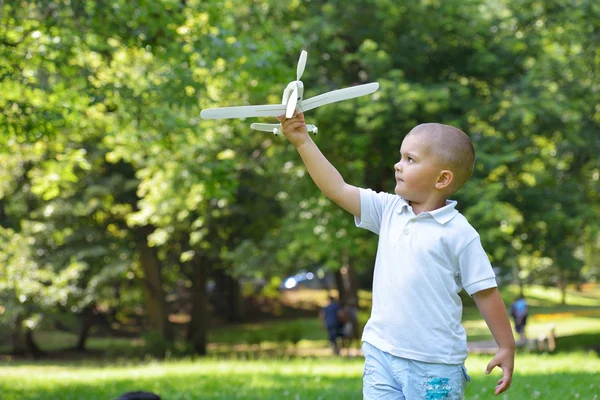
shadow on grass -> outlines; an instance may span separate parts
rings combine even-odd
[[[532,306],[530,311],[530,315],[545,314],[550,314],[571,313],[575,315],[583,316],[588,317],[600,317],[600,307],[579,306],[560,305],[551,307],[545,306]]]
[[[597,356],[600,351],[600,332],[598,333],[577,334],[568,336],[561,336],[557,337],[556,342],[557,347],[555,353],[563,353],[577,351],[590,351],[591,356],[595,355],[592,351],[596,353]]]

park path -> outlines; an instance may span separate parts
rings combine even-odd
[[[494,354],[497,352],[498,348],[497,344],[493,341],[479,341],[475,342],[470,342],[467,344],[470,354]],[[331,356],[333,351],[329,348],[319,347],[317,348],[298,348],[295,353],[295,355],[308,357],[327,356]],[[353,347],[349,349],[345,348],[341,350],[341,356],[357,357],[361,357],[363,356],[360,348]]]
[[[470,353],[477,354],[494,354],[498,351],[498,347],[495,341],[479,341],[473,342],[466,343]]]

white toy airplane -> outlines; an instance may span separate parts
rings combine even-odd
[[[283,93],[282,100],[282,104],[230,107],[205,109],[201,111],[201,118],[206,119],[222,119],[256,117],[276,117],[285,114],[286,118],[290,118],[298,112],[305,112],[324,105],[358,97],[375,92],[380,87],[377,82],[360,85],[332,91],[304,100],[303,97],[304,85],[300,80],[305,68],[307,56],[307,52],[302,49],[297,68],[297,79],[288,84]],[[250,128],[267,132],[272,132],[277,136],[281,131],[281,124],[252,123]],[[315,134],[319,131],[316,126],[310,124],[306,126],[308,131]]]

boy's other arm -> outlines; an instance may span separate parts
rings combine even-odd
[[[490,288],[475,293],[473,297],[478,308],[499,347],[498,351],[488,365],[485,373],[488,374],[497,366],[502,369],[502,377],[499,381],[495,389],[495,395],[498,395],[508,389],[512,382],[512,376],[514,368],[514,364],[515,342],[511,326],[506,309],[499,292],[497,288]]]
[[[328,161],[308,134],[304,118],[303,113],[299,113],[295,117],[288,119],[284,117],[278,117],[282,124],[282,130],[284,134],[288,139],[297,149],[311,177],[319,189],[329,198],[341,207],[355,216],[360,217],[360,193],[359,188],[346,183],[341,175],[333,165]]]

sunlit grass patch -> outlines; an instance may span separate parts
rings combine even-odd
[[[303,289],[288,290],[281,293],[283,303],[292,306],[307,309],[314,309],[325,306],[328,302],[328,295],[330,294],[337,297],[337,290],[311,289]],[[372,301],[372,292],[365,290],[358,290],[359,304],[359,308],[370,308]]]
[[[600,369],[600,358],[593,353],[577,352],[565,354],[518,354],[515,363],[515,372],[512,386],[506,394],[500,396],[501,399],[519,400],[542,399],[600,399],[600,382],[597,378],[597,373]],[[466,399],[488,399],[493,398],[493,389],[501,374],[498,369],[487,377],[484,372],[492,356],[478,355],[470,355],[467,361],[467,367],[472,378],[472,383],[468,385]]]
[[[536,306],[561,305],[561,291],[557,288],[551,288],[535,285],[525,287],[524,293],[530,304]],[[588,286],[585,290],[577,291],[575,287],[571,286],[567,289],[566,296],[566,303],[570,306],[600,306],[600,287],[596,286]]]
[[[86,342],[86,348],[90,350],[106,351],[108,355],[115,354],[115,355],[122,354],[123,350],[144,346],[144,342],[143,338],[93,337],[92,335]],[[44,351],[50,352],[72,348],[76,346],[78,339],[78,335],[74,333],[54,330],[50,331],[34,331],[34,338]],[[0,343],[0,353],[9,353],[11,349],[11,343]]]
[[[363,359],[328,358],[303,358],[271,360],[232,360],[204,359],[196,361],[155,362],[104,365],[84,364],[49,363],[41,364],[0,362],[0,392],[3,400],[64,399],[104,400],[114,398],[121,393],[133,390],[146,390],[154,392],[169,400],[192,399],[361,399]],[[583,352],[569,354],[547,355],[524,354],[517,357],[513,386],[502,399],[519,400],[542,399],[593,399],[600,391],[599,383],[595,374],[600,368],[600,358]],[[466,364],[472,379],[467,388],[465,399],[493,399],[492,391],[501,372],[497,371],[488,376],[483,373],[492,356],[470,355]]]
[[[567,312],[558,312],[554,313],[538,314],[532,315],[531,319],[541,321],[550,321],[550,322],[554,321],[563,320],[567,318],[586,317],[600,317],[600,309],[594,309],[592,310],[578,310]]]
[[[360,399],[362,362],[358,360],[318,359],[296,359],[292,360],[256,360],[252,361],[218,360],[183,361],[172,363],[155,363],[100,367],[75,365],[53,366],[20,365],[10,368],[0,365],[0,389],[3,393],[3,399],[108,399],[117,397],[121,393],[132,390],[148,390],[159,394],[166,399],[228,399],[233,398],[256,399],[271,399],[292,398],[325,399],[335,395],[345,399]]]

